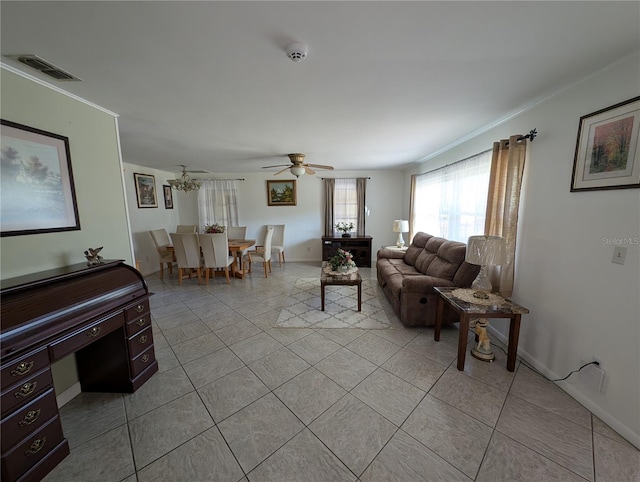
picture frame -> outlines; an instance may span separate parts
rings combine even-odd
[[[640,96],[581,117],[579,126],[572,177],[571,192],[583,191],[634,188],[640,188]]]
[[[69,138],[61,135],[6,120],[0,119],[1,128],[0,139],[1,164],[0,237],[81,230],[71,162]]]
[[[297,206],[296,180],[285,180],[283,181],[267,180],[267,188],[268,206]]]
[[[158,208],[156,189],[155,186],[155,176],[141,173],[134,173],[134,178],[137,200],[138,208]]]
[[[164,202],[165,208],[166,209],[172,209],[174,208],[173,203],[172,190],[170,185],[163,185]]]

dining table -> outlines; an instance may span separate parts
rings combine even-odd
[[[243,264],[242,252],[247,249],[255,245],[256,241],[255,239],[229,239],[228,242],[229,254],[234,257],[234,261],[232,264],[232,276],[243,280],[245,276]],[[167,245],[162,248],[167,251],[174,252],[174,248],[173,245]]]

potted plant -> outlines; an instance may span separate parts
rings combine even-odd
[[[335,226],[336,230],[343,233],[341,237],[351,237],[350,231],[352,231],[355,227],[354,223],[352,222],[340,222],[335,224]]]
[[[205,225],[204,228],[204,232],[207,233],[223,233],[225,230],[225,226],[216,223],[212,225]]]
[[[337,272],[345,272],[352,268],[356,267],[352,254],[348,251],[339,248],[336,255],[329,259],[329,264],[332,271]]]

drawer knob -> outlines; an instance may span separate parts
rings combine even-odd
[[[143,318],[139,319],[136,323],[138,325],[142,327],[143,326],[146,324],[146,320]]]
[[[143,312],[144,310],[144,305],[140,304],[136,306],[135,310],[139,313]]]
[[[147,335],[141,335],[139,339],[139,343],[144,344],[146,343],[148,339]]]
[[[22,386],[19,391],[14,394],[16,398],[22,398],[30,396],[35,390],[37,385],[37,381],[32,383],[27,383]]]
[[[101,327],[98,326],[93,328],[87,332],[87,336],[91,337],[95,337],[98,336],[101,330]]]
[[[28,412],[27,413],[22,421],[20,421],[18,425],[22,427],[29,425],[33,423],[38,419],[41,412],[41,408],[37,410],[33,410]]]
[[[25,455],[29,456],[30,455],[34,455],[40,451],[44,446],[46,442],[46,437],[42,437],[44,438],[34,440],[30,447],[25,453]]]
[[[32,369],[34,365],[34,364],[33,360],[29,362],[22,362],[17,365],[15,369],[11,371],[11,375],[14,376],[22,376],[28,373]]]
[[[149,354],[144,354],[142,357],[142,361],[145,363],[149,361],[150,357]]]

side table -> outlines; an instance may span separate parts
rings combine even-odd
[[[496,295],[492,295],[498,299],[498,303],[491,305],[485,305],[468,302],[455,295],[465,292],[470,292],[474,290],[451,287],[437,287],[433,289],[438,296],[437,311],[434,328],[434,340],[439,342],[445,304],[451,309],[458,313],[460,322],[459,331],[457,369],[462,371],[464,367],[469,326],[469,319],[474,318],[510,318],[510,323],[508,345],[507,370],[513,372],[515,368],[521,317],[522,314],[528,314],[529,310],[511,301]]]

